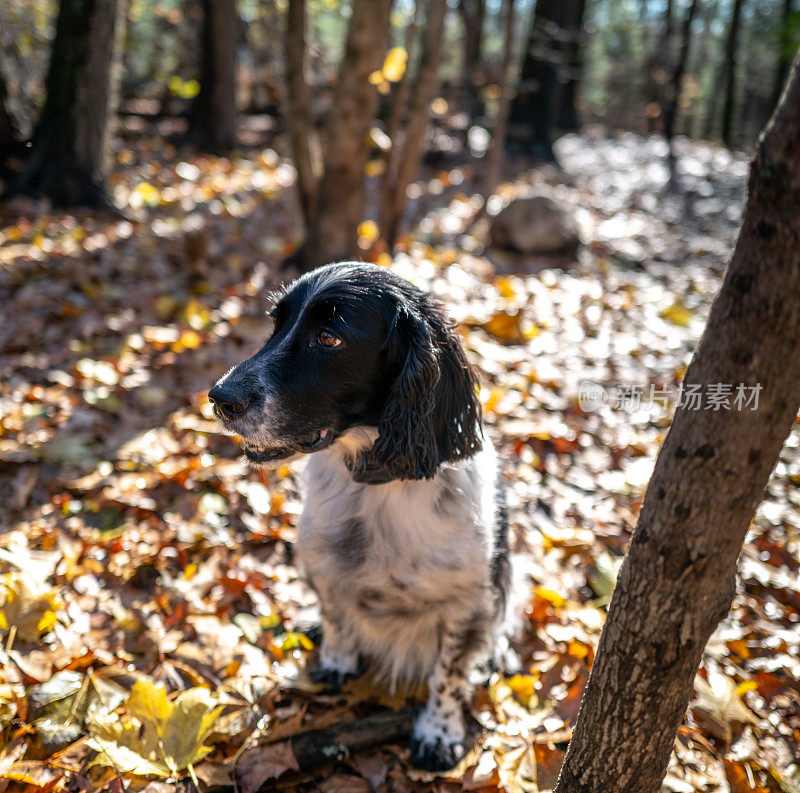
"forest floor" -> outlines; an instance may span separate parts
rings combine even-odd
[[[429,175],[412,210],[416,218],[393,264],[396,271],[442,296],[459,325],[481,377],[485,420],[503,455],[515,541],[531,580],[520,647],[525,673],[479,685],[472,704],[477,736],[471,752],[455,772],[435,778],[412,770],[403,744],[379,746],[316,769],[298,771],[287,740],[302,731],[347,722],[405,702],[359,679],[340,693],[322,692],[302,673],[316,649],[299,629],[311,619],[314,599],[298,580],[291,552],[300,505],[295,470],[249,471],[231,439],[216,432],[205,395],[218,376],[259,347],[266,333],[266,292],[282,278],[276,265],[296,242],[293,171],[273,150],[251,151],[237,159],[187,158],[155,136],[124,139],[113,181],[116,197],[131,218],[50,213],[34,204],[0,208],[0,637],[0,791],[168,791],[211,788],[349,791],[544,791],[552,788],[575,718],[617,571],[688,363],[735,239],[744,196],[746,158],[702,143],[679,144],[679,184],[668,190],[663,141],[628,135],[615,137],[564,137],[557,146],[565,171],[525,171],[500,190],[504,199],[540,189],[573,206],[585,243],[576,262],[556,269],[531,261],[531,274],[500,274],[485,253],[486,222],[470,223],[479,205],[467,192],[464,166]],[[708,645],[688,714],[677,738],[664,790],[799,793],[800,784],[800,432],[794,428],[743,549],[735,605]],[[365,248],[375,232],[363,227]]]

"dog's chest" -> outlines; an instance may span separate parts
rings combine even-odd
[[[454,598],[475,597],[486,580],[487,530],[481,523],[478,497],[469,469],[445,469],[431,481],[390,483],[383,485],[363,485],[353,482],[341,460],[320,458],[310,460],[306,473],[305,508],[299,524],[297,551],[298,559],[321,598],[340,608],[353,607],[364,617],[379,620],[397,617],[410,618],[442,607]]]

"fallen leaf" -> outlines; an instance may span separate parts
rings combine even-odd
[[[196,687],[183,692],[173,701],[169,701],[164,688],[144,679],[138,679],[126,704],[132,719],[119,719],[111,715],[95,716],[89,721],[90,745],[101,753],[95,761],[133,774],[171,776],[187,768],[193,774],[193,766],[212,750],[203,744],[222,709],[207,689]]]
[[[300,770],[290,744],[288,740],[266,746],[261,746],[244,752],[240,758],[236,768],[237,781],[243,793],[253,793],[257,790],[269,779],[276,779],[288,770]]]

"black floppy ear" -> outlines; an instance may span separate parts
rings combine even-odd
[[[367,465],[384,471],[393,479],[424,479],[433,477],[440,464],[469,456],[481,448],[480,412],[475,375],[468,363],[460,339],[439,307],[431,302],[420,311],[403,306],[393,332],[401,348],[406,350],[405,359],[399,375],[392,386],[378,429],[379,435],[372,448]]]

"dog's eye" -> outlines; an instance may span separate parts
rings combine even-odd
[[[319,334],[317,339],[320,344],[326,347],[331,348],[337,347],[342,344],[342,340],[330,332],[322,330]]]

